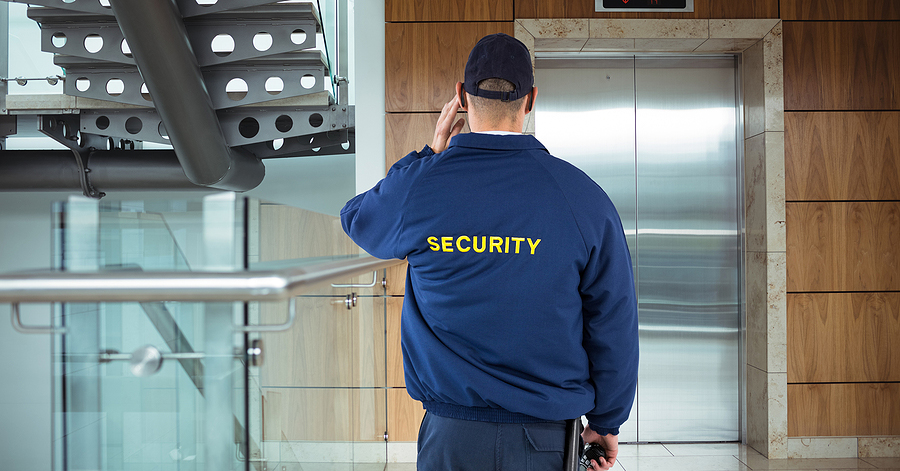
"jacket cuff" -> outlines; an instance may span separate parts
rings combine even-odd
[[[602,436],[607,435],[619,435],[619,427],[611,428],[607,427],[603,427],[599,425],[589,421],[588,423],[591,430],[598,434]]]

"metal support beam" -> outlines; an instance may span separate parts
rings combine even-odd
[[[144,150],[138,151],[112,150],[90,152],[84,162],[85,168],[90,171],[90,181],[94,188],[105,191],[118,190],[168,190],[209,189],[204,186],[197,185],[188,180],[173,151],[163,150]],[[49,151],[44,150],[22,151],[10,150],[0,153],[0,191],[59,191],[82,190],[82,170],[69,150]]]
[[[244,191],[256,187],[264,178],[264,167],[260,160],[238,149],[232,149],[227,144],[205,85],[197,60],[192,51],[181,16],[173,0],[111,0],[111,6],[123,34],[126,39],[164,125],[186,176],[194,183],[221,189]]]

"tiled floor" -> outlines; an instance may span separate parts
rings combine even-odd
[[[745,445],[727,443],[723,444],[654,444],[622,445],[616,465],[613,469],[619,471],[746,471],[768,470],[789,471],[821,471],[863,469],[875,469],[885,471],[900,471],[900,458],[821,459],[803,459],[769,460]],[[415,463],[389,463],[384,469],[388,471],[415,471]]]

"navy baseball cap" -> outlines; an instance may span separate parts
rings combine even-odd
[[[525,96],[531,92],[534,83],[532,65],[529,50],[522,42],[506,34],[500,33],[486,36],[479,40],[470,53],[465,69],[465,79],[463,87],[470,95],[505,101],[513,101]],[[507,80],[516,86],[514,90],[503,92],[478,89],[478,83],[488,78],[498,78]]]

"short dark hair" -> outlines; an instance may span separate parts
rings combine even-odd
[[[469,95],[471,106],[474,106],[487,122],[498,123],[504,120],[515,117],[527,95],[513,101],[505,101]],[[511,82],[500,78],[490,78],[481,81],[477,85],[481,90],[500,91],[511,91],[515,89],[515,85]]]

